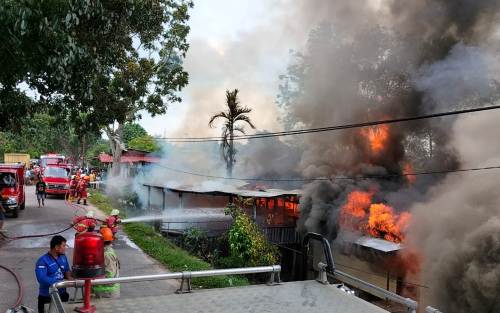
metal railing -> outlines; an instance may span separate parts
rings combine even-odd
[[[229,275],[240,275],[249,274],[270,273],[271,275],[268,284],[280,283],[280,279],[281,265],[273,265],[271,266],[254,267],[244,268],[219,269],[200,271],[189,271],[150,275],[132,276],[127,277],[94,279],[90,281],[92,285],[104,285],[118,283],[127,283],[164,280],[177,279],[181,279],[181,283],[180,288],[176,291],[179,293],[191,292],[191,279],[196,278]],[[64,281],[53,284],[50,288],[50,292],[51,302],[49,310],[50,313],[66,313],[58,291],[61,288],[73,287],[75,288],[84,286],[84,280],[73,280],[71,281]]]
[[[382,299],[389,300],[401,304],[406,307],[407,313],[416,313],[418,305],[418,303],[412,299],[403,297],[387,290],[364,281],[351,275],[336,269],[329,241],[321,235],[316,233],[307,233],[303,239],[304,273],[304,279],[307,279],[308,258],[307,258],[310,247],[309,246],[311,239],[321,242],[326,261],[326,266],[320,266],[320,278],[323,271],[329,277],[330,277],[359,289],[363,290]],[[426,311],[426,313],[440,312],[438,311]],[[321,281],[325,280],[323,277]],[[435,309],[428,307],[428,308],[435,310]]]

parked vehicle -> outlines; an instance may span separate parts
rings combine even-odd
[[[47,184],[46,190],[47,195],[65,195],[69,191],[70,185],[70,169],[65,165],[59,166],[55,166],[51,165],[46,167],[44,171],[42,179]]]
[[[0,201],[7,213],[11,213],[13,217],[18,217],[19,210],[23,210],[25,207],[25,195],[24,172],[25,168],[23,164],[9,164],[5,163],[0,165]]]
[[[51,154],[44,155],[40,156],[40,165],[43,169],[44,168],[51,165],[59,165],[64,164],[66,163],[66,159],[64,155],[51,153]]]
[[[29,154],[17,153],[5,153],[4,156],[4,163],[8,164],[15,163],[20,163],[24,164],[25,167],[29,167],[30,163],[30,156]]]

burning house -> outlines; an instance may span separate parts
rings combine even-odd
[[[297,243],[298,239],[295,229],[299,213],[298,208],[299,204],[300,190],[282,190],[278,189],[254,190],[225,185],[210,186],[202,185],[180,185],[176,186],[170,185],[158,185],[147,183],[143,185],[147,188],[148,198],[147,207],[156,209],[168,218],[170,212],[183,212],[189,217],[189,213],[202,214],[198,221],[164,221],[162,227],[165,232],[181,232],[192,226],[205,229],[211,233],[218,234],[229,229],[231,221],[227,217],[223,218],[225,208],[231,203],[239,199],[243,199],[240,204],[244,210],[263,230],[271,242],[283,244],[290,243]]]
[[[450,312],[480,312],[484,302],[495,308],[498,285],[498,258],[492,258],[489,250],[496,251],[499,199],[494,177],[451,178],[444,175],[412,175],[420,172],[447,171],[498,163],[497,122],[482,123],[486,116],[476,116],[476,123],[463,117],[425,118],[404,122],[388,123],[287,137],[283,139],[262,139],[237,146],[239,153],[234,176],[262,179],[298,177],[304,179],[298,208],[293,208],[298,230],[303,233],[316,232],[328,237],[333,242],[335,259],[344,270],[360,275],[382,287],[418,298],[428,286],[434,293],[428,302]],[[279,101],[284,131],[414,117],[494,104],[499,100],[500,72],[499,1],[484,0],[470,1],[431,0],[407,2],[366,0],[362,1],[319,1],[313,6],[307,1],[298,6],[302,20],[315,19],[316,26],[310,33],[304,50],[292,54],[288,71],[281,76]],[[185,206],[191,202],[205,207],[208,199],[221,208],[240,192],[233,190],[202,190],[182,187],[169,191],[173,207]],[[256,209],[247,211],[262,224],[269,219],[278,225],[294,218],[273,217],[271,211],[282,206],[278,197],[261,197],[257,194]],[[207,162],[205,145],[187,160],[180,160],[177,167],[211,175],[224,175],[214,170],[216,162]]]

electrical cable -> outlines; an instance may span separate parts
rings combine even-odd
[[[8,272],[13,275],[17,283],[18,287],[18,297],[15,303],[12,307],[12,308],[16,308],[21,304],[24,294],[24,289],[19,276],[15,271],[7,267],[0,264],[0,268],[2,268]]]
[[[386,179],[391,178],[415,176],[434,175],[438,175],[452,173],[479,171],[498,169],[500,169],[500,165],[484,167],[464,168],[465,169],[441,170],[427,171],[411,173],[375,175],[345,176],[324,177],[308,178],[285,178],[281,179],[259,178],[251,178],[229,177],[204,174],[177,169],[163,165],[156,164],[154,165],[174,172],[186,174],[194,176],[216,179],[228,180],[247,181],[272,182],[301,182],[324,181],[347,180],[377,179]]]
[[[263,138],[288,136],[295,135],[330,131],[373,126],[384,124],[391,124],[425,119],[442,117],[456,115],[466,114],[476,112],[486,111],[500,109],[500,105],[492,106],[444,112],[417,116],[393,119],[389,119],[365,122],[339,125],[316,128],[303,129],[297,130],[277,132],[272,132],[250,135],[234,135],[232,139],[235,140],[243,140]],[[192,142],[216,142],[223,141],[224,137],[156,137],[155,139],[171,142],[187,143]]]

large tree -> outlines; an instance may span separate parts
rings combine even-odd
[[[237,151],[234,147],[234,135],[237,133],[246,134],[243,126],[238,125],[238,122],[243,122],[255,129],[255,127],[248,115],[253,109],[241,105],[238,99],[238,89],[234,89],[233,91],[226,90],[226,102],[227,110],[217,113],[210,118],[209,127],[213,127],[215,120],[222,118],[224,121],[224,125],[222,129],[222,133],[221,154],[226,164],[227,173],[229,177],[232,177],[233,168],[236,161],[235,156]]]
[[[177,93],[187,84],[188,76],[181,64],[189,46],[185,40],[190,28],[186,24],[189,18],[188,9],[193,6],[191,0],[156,0],[152,1],[134,0],[91,1],[71,0],[4,0],[0,5],[0,39],[2,43],[0,49],[0,119],[29,114],[32,110],[45,106],[78,120],[79,114],[84,113],[88,121],[106,130],[115,160],[119,159],[123,145],[122,136],[123,124],[140,117],[140,111],[144,110],[153,115],[166,113],[167,103],[181,101]],[[20,87],[22,82],[39,93],[39,104],[33,108],[29,103],[20,102],[16,105],[9,105],[25,94]],[[52,101],[60,97],[65,101]]]

